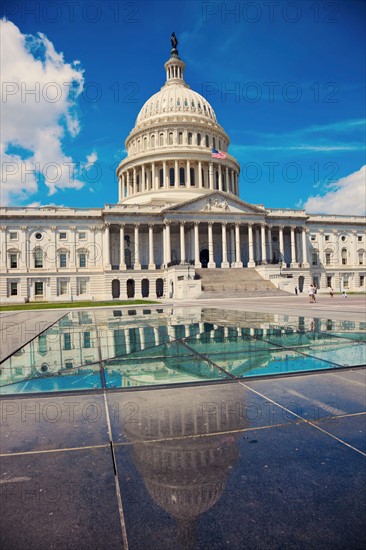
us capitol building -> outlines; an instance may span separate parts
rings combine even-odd
[[[178,55],[176,38],[173,34],[170,60],[165,63],[166,84],[144,104],[126,141],[127,156],[117,167],[119,200],[117,204],[89,209],[47,206],[39,208],[25,207],[1,209],[0,294],[1,302],[95,300],[135,298],[194,298],[201,293],[201,281],[196,269],[237,271],[237,275],[256,271],[258,275],[279,289],[293,291],[296,287],[302,292],[311,281],[323,292],[331,285],[335,291],[365,292],[365,218],[353,216],[311,215],[302,210],[267,208],[261,205],[248,204],[239,198],[239,163],[229,152],[229,137],[217,121],[213,108],[202,96],[190,89],[184,79],[185,64]]]

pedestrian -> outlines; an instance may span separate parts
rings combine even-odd
[[[314,293],[313,296],[313,302],[316,303],[316,300],[317,288],[316,284],[313,284]]]
[[[298,295],[298,290],[296,286],[295,289],[295,295]]]
[[[310,285],[309,288],[308,293],[309,299],[309,303],[313,303],[314,301],[314,290],[313,285]]]
[[[328,290],[330,295],[333,299],[334,292],[332,287],[330,286],[329,285]]]
[[[348,298],[346,291],[343,291],[343,298],[346,299]]]

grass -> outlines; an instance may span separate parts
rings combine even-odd
[[[89,301],[67,302],[42,302],[22,304],[4,305],[0,305],[0,311],[34,310],[47,309],[65,309],[89,307],[116,306],[116,307],[129,305],[128,306],[151,304],[155,304],[160,302],[145,300],[130,300],[124,301],[115,300],[111,301]]]

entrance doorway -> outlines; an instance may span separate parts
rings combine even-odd
[[[129,279],[127,282],[127,297],[129,298],[133,298],[135,294],[135,283],[133,279]]]
[[[162,278],[160,278],[156,280],[156,294],[157,298],[161,298],[163,296],[164,290],[164,283]]]
[[[203,268],[207,268],[209,260],[209,253],[208,249],[202,249],[200,253],[200,260],[202,267]]]

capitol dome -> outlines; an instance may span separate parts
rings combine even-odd
[[[119,202],[128,205],[149,204],[159,206],[176,204],[216,190],[238,195],[238,182],[239,166],[235,158],[228,153],[229,137],[218,122],[213,108],[205,98],[190,88],[184,79],[185,62],[179,58],[177,48],[173,47],[170,58],[164,65],[167,80],[160,90],[146,101],[138,114],[135,125],[125,141],[127,156],[116,169],[119,182]],[[221,153],[219,161],[213,158],[213,149]]]

